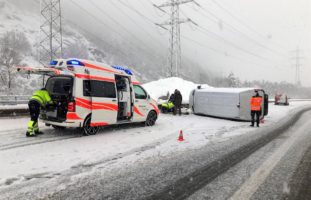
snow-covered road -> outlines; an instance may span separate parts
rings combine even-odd
[[[146,159],[151,158],[155,155],[162,156],[172,155],[182,152],[193,151],[211,143],[220,143],[229,140],[235,136],[251,132],[259,129],[250,127],[248,122],[238,122],[193,115],[175,116],[162,114],[154,127],[143,127],[139,125],[124,125],[120,127],[111,127],[104,130],[99,134],[89,137],[80,137],[80,134],[74,129],[59,132],[47,127],[41,127],[46,134],[35,138],[26,138],[24,134],[28,118],[4,119],[0,119],[0,190],[7,191],[14,188],[18,188],[26,185],[30,180],[34,183],[42,181],[50,181],[54,178],[65,176],[77,169],[90,166],[94,168],[106,166],[113,163],[111,166],[127,167],[131,163],[135,162],[140,159]],[[310,105],[310,102],[296,102],[287,107],[270,105],[270,111],[269,115],[262,126],[272,126],[287,115],[297,108],[306,105]],[[183,130],[185,139],[184,143],[176,141],[180,130]],[[82,171],[84,174],[89,172]]]

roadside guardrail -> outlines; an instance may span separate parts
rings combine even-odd
[[[28,95],[0,95],[0,105],[12,105],[23,104],[27,104],[29,100],[30,96]]]

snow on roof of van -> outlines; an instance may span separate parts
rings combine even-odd
[[[190,81],[185,80],[181,78],[175,77],[169,77],[171,78],[166,78],[144,84],[143,85],[143,86],[147,91],[150,95],[150,96],[156,100],[158,100],[158,98],[162,96],[166,96],[169,91],[169,95],[170,94],[174,93],[175,89],[177,89],[181,92],[183,100],[183,103],[189,103],[189,96],[191,91],[195,89],[196,89],[199,84],[196,84]],[[201,86],[204,87],[211,87],[205,84]]]
[[[239,93],[249,91],[253,91],[256,89],[254,88],[205,88],[201,89],[197,89],[197,91],[206,92],[222,93]]]

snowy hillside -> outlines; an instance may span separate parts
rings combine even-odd
[[[152,44],[148,48],[153,52],[149,52],[141,48],[141,44],[129,45],[123,38],[119,38],[114,34],[107,32],[97,35],[86,30],[78,24],[64,18],[63,23],[63,58],[73,57],[99,61],[114,65],[130,66],[133,71],[139,80],[144,83],[161,78],[166,77],[167,56],[163,49],[153,49]],[[21,64],[31,66],[39,66],[38,57],[40,51],[38,47],[40,40],[39,34],[40,20],[39,6],[37,1],[31,0],[27,3],[23,1],[0,0],[0,36],[9,31],[14,31],[24,33],[30,44],[31,48],[24,57]],[[180,75],[189,80],[208,80],[207,76],[200,67],[184,57]],[[10,93],[26,94],[37,85],[41,84],[41,77],[33,76],[29,79],[25,79],[25,77],[17,76],[16,83]]]
[[[174,93],[174,90],[177,89],[180,91],[183,97],[183,103],[189,103],[189,95],[191,91],[201,84],[196,84],[190,81],[185,80],[177,77],[172,77],[170,78],[162,79],[144,84],[143,87],[147,90],[151,97],[155,99],[157,101],[159,97],[168,95],[167,94],[167,93],[171,94]],[[205,87],[211,87],[206,84],[202,86]]]

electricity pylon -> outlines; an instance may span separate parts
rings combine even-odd
[[[171,77],[173,76],[177,76],[179,75],[179,71],[181,64],[181,54],[180,33],[180,24],[188,22],[194,22],[190,19],[180,19],[179,12],[179,6],[182,4],[191,3],[189,2],[197,3],[193,0],[171,0],[168,2],[164,3],[160,5],[153,5],[157,8],[166,13],[168,13],[162,8],[170,7],[170,18],[171,19],[166,22],[159,24],[155,24],[157,25],[164,29],[169,31],[170,33],[169,44],[169,63],[170,61],[169,68],[169,73]]]
[[[46,66],[48,62],[56,58],[62,58],[62,22],[61,7],[60,0],[41,0],[40,3],[41,20],[40,33],[39,57],[39,62],[44,66]]]

